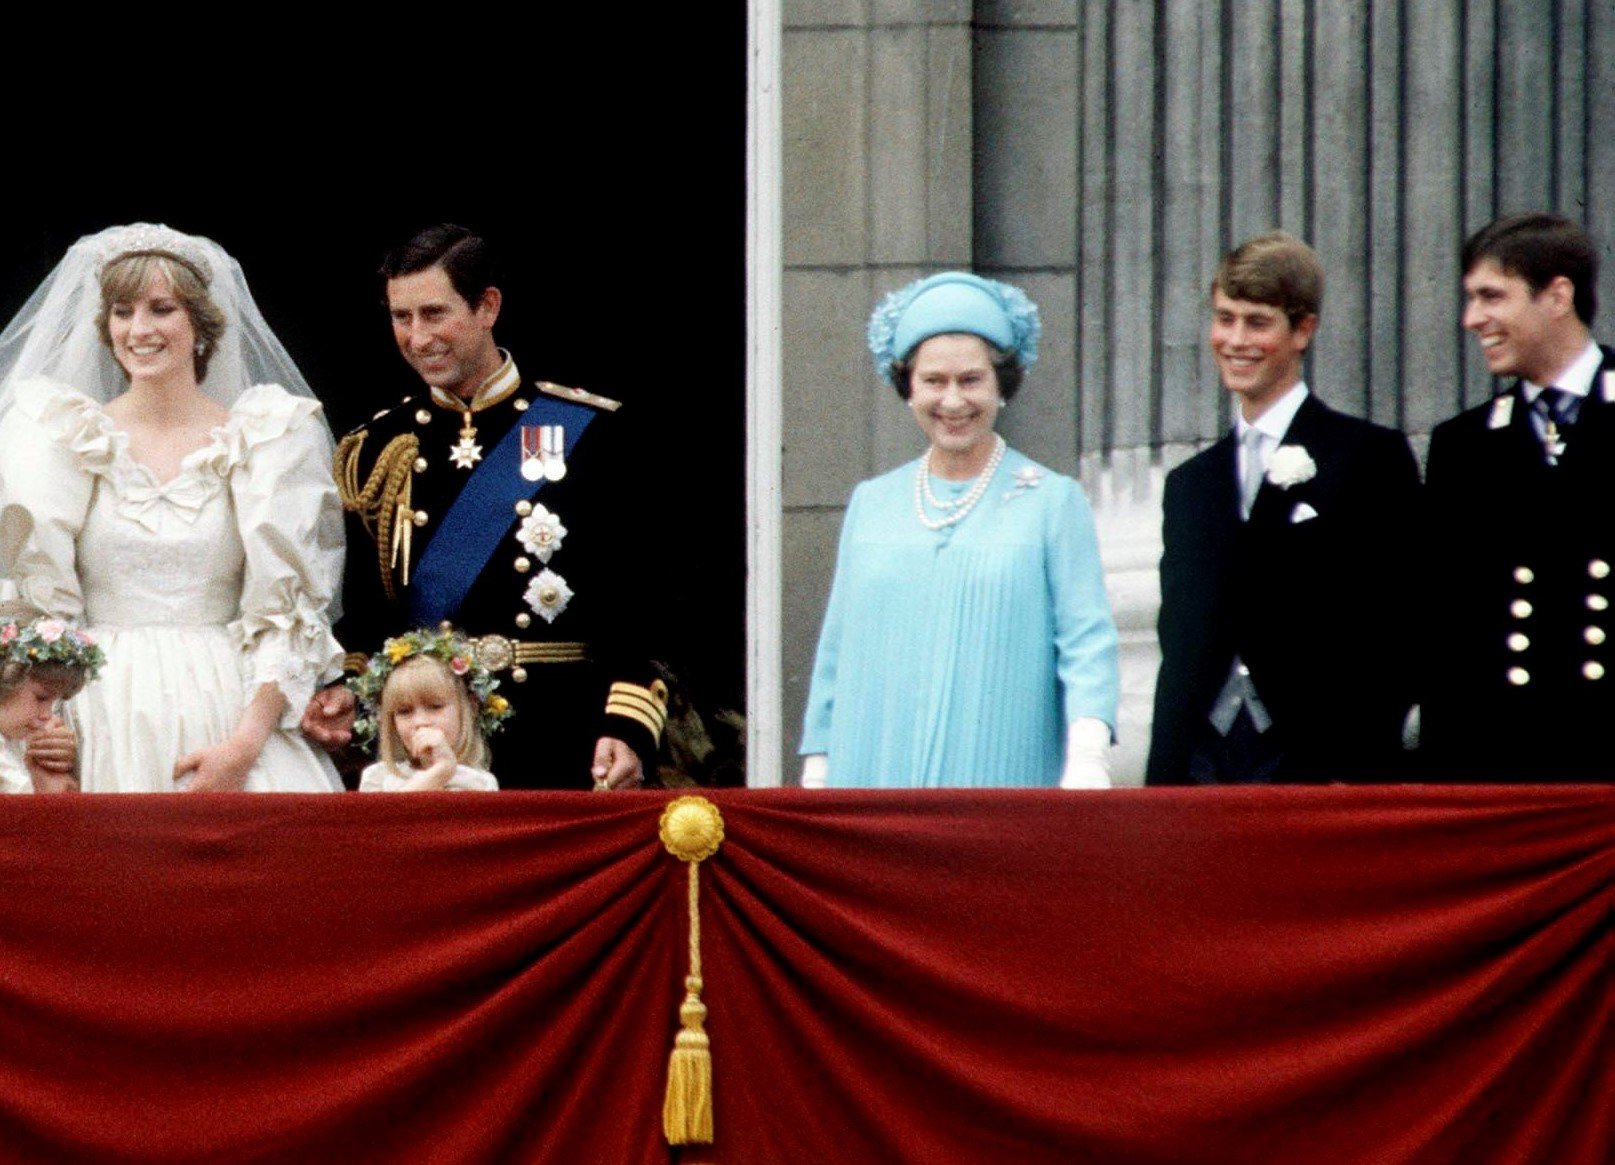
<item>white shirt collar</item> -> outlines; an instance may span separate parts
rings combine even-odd
[[[1281,442],[1310,390],[1303,380],[1298,382],[1268,408],[1253,423],[1245,419],[1236,398],[1235,405],[1235,418],[1236,438],[1242,439],[1248,430],[1254,428],[1274,442]]]
[[[1577,396],[1584,398],[1589,395],[1595,378],[1603,363],[1603,354],[1596,342],[1589,341],[1588,345],[1574,361],[1553,381],[1553,386]],[[1534,402],[1545,386],[1531,381],[1522,381],[1528,403]]]

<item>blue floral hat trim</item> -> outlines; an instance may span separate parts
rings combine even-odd
[[[891,366],[912,352],[917,345],[934,335],[957,332],[976,335],[1015,355],[1024,370],[1035,364],[1041,323],[1037,306],[1018,287],[961,271],[949,271],[923,278],[885,296],[870,317],[867,338],[878,376],[889,377]]]

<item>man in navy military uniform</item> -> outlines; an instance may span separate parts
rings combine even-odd
[[[463,228],[444,224],[424,230],[387,255],[381,270],[395,341],[427,388],[347,435],[337,450],[336,473],[349,518],[344,617],[335,629],[356,672],[389,635],[449,621],[476,641],[479,662],[493,670],[516,713],[491,742],[502,787],[526,788],[632,788],[651,771],[666,716],[667,690],[650,663],[645,637],[650,589],[644,585],[646,499],[630,489],[627,468],[643,464],[611,399],[541,381],[523,381],[511,354],[496,346],[492,332],[503,304],[486,242]],[[317,694],[304,719],[305,732],[330,748],[347,742],[354,712],[351,694],[333,687]]]
[[[1580,225],[1559,216],[1534,213],[1498,219],[1467,240],[1463,251],[1464,327],[1475,334],[1490,372],[1516,378],[1504,393],[1439,425],[1433,432],[1427,468],[1431,589],[1428,616],[1431,631],[1422,704],[1421,748],[1430,778],[1468,781],[1609,780],[1615,769],[1609,733],[1615,718],[1615,663],[1608,643],[1615,551],[1615,351],[1598,347],[1589,331],[1596,309],[1597,260],[1594,245]]]

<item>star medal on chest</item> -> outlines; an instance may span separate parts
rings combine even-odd
[[[450,460],[457,468],[470,469],[482,459],[482,446],[475,441],[477,433],[471,410],[463,410],[463,422],[459,434],[459,440],[450,450]]]

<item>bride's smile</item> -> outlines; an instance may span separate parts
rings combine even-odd
[[[108,313],[107,325],[116,359],[132,380],[162,381],[174,376],[189,376],[194,381],[193,353],[196,345],[196,333],[188,312],[165,278],[159,275],[135,299],[112,304]]]

